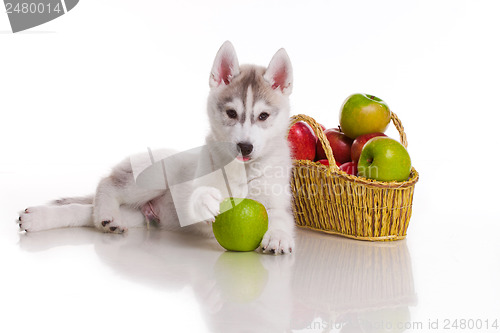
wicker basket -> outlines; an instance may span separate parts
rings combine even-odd
[[[360,240],[379,241],[391,241],[405,238],[412,210],[414,187],[419,177],[413,166],[408,180],[403,182],[383,182],[350,175],[340,170],[336,163],[330,146],[319,124],[312,118],[305,115],[296,115],[291,118],[291,126],[299,121],[303,121],[311,126],[323,146],[330,166],[307,160],[295,160],[292,172],[291,187],[293,195],[293,201],[295,221],[298,226]],[[400,135],[400,141],[406,148],[407,142],[403,127],[396,115],[392,113],[391,118]]]

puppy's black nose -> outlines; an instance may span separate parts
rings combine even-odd
[[[243,143],[238,143],[237,145],[240,151],[243,156],[249,156],[253,149],[253,145],[249,143],[241,142]]]

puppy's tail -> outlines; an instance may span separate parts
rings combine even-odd
[[[94,196],[90,195],[86,196],[72,197],[67,197],[58,199],[51,202],[51,204],[58,205],[64,205],[77,203],[78,204],[93,204]]]

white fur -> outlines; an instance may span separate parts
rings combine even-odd
[[[294,246],[294,223],[291,207],[291,196],[289,183],[292,164],[286,134],[289,123],[289,104],[288,97],[292,89],[292,70],[289,58],[284,50],[280,49],[272,59],[267,69],[255,66],[239,66],[234,48],[230,42],[225,42],[215,58],[209,82],[211,88],[207,104],[207,108],[211,129],[206,139],[207,143],[222,141],[237,145],[244,142],[252,145],[253,149],[244,165],[247,174],[244,178],[228,169],[227,175],[231,180],[233,196],[254,198],[266,207],[269,217],[269,228],[262,241],[261,251],[278,254],[291,253]],[[20,213],[19,222],[21,229],[29,232],[54,228],[80,226],[94,226],[103,232],[120,233],[126,232],[128,227],[144,226],[144,217],[140,211],[141,207],[152,206],[160,219],[160,227],[171,229],[194,230],[208,235],[212,235],[209,223],[202,223],[180,228],[173,201],[170,191],[163,183],[152,189],[138,186],[134,178],[135,168],[143,169],[150,164],[152,156],[169,156],[164,152],[152,152],[134,156],[123,161],[114,168],[109,176],[101,180],[92,199],[64,199],[53,205],[31,207]],[[186,212],[198,221],[213,222],[219,211],[220,202],[224,199],[221,189],[224,184],[220,186],[195,186],[186,195]],[[227,109],[235,110],[239,116],[237,120],[228,118]],[[262,121],[259,117],[263,114],[268,114],[268,118]],[[178,172],[183,172],[184,165],[178,165]]]

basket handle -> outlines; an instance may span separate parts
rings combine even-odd
[[[408,144],[405,132],[404,133],[404,128],[401,121],[400,120],[395,113],[391,111],[391,119],[394,125],[398,131],[400,136],[400,142],[406,149]]]
[[[309,125],[313,130],[316,136],[318,137],[326,154],[327,159],[329,163],[329,168],[332,168],[336,170],[340,170],[336,163],[331,147],[321,127],[313,118],[303,114],[298,114],[300,115],[295,115],[291,117],[291,121],[289,129],[297,122],[302,121]]]
[[[318,137],[326,154],[330,167],[336,170],[340,169],[336,164],[334,156],[330,145],[321,127],[313,118],[303,114],[291,116],[291,121],[289,129],[297,122],[302,121],[308,124],[313,130],[316,136]],[[399,132],[401,145],[402,144],[406,149],[408,144],[406,134],[404,131],[404,128],[401,121],[394,112],[391,111],[391,119],[398,132]]]

